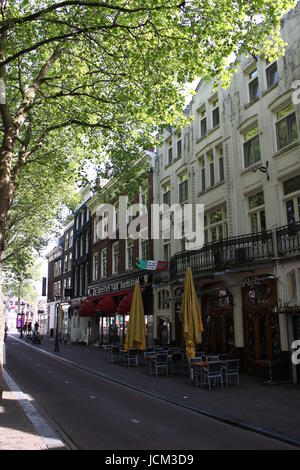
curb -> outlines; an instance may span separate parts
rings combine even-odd
[[[50,352],[37,348],[14,337],[10,337],[33,349],[49,356],[57,360],[72,366],[86,372],[110,381],[117,384],[151,397],[165,401],[169,403],[183,408],[209,418],[237,428],[252,432],[293,446],[300,448],[300,441],[290,437],[262,427],[253,425],[239,421],[231,417],[202,409],[184,403],[169,396],[163,395],[159,393],[150,391],[140,387],[97,371],[83,366],[68,359],[57,356]]]
[[[32,424],[45,445],[47,449],[66,449],[65,445],[58,436],[55,432],[38,412],[34,406],[31,402],[32,400],[30,396],[22,392],[22,391],[13,379],[9,374],[6,369],[3,369],[3,377],[6,384],[10,391],[18,402],[26,416]]]

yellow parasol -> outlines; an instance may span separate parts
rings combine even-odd
[[[133,349],[146,350],[146,330],[145,323],[143,302],[141,293],[140,284],[137,282],[135,285],[134,292],[131,304],[129,321],[128,326],[125,342],[124,348],[127,352],[128,349]]]
[[[186,355],[188,359],[195,357],[195,345],[200,343],[200,334],[203,330],[203,326],[201,316],[200,309],[194,285],[193,277],[191,268],[187,268],[184,285],[183,303],[182,308],[183,324],[183,328],[184,336],[186,344]]]

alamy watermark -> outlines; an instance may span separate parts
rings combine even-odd
[[[300,80],[296,80],[292,82],[292,87],[295,91],[292,94],[292,101],[294,105],[296,105],[300,104]]]
[[[3,79],[0,79],[0,104],[6,104],[6,90],[5,83]]]
[[[291,348],[293,350],[292,357],[292,363],[295,365],[299,365],[300,363],[300,340],[297,340],[293,341]]]
[[[120,196],[116,204],[101,204],[96,211],[96,225],[94,229],[97,234],[98,239],[130,239],[135,240],[139,239],[144,240],[150,239],[155,240],[171,240],[169,239],[185,240],[186,245],[186,249],[190,250],[202,247],[204,243],[204,204],[174,204],[170,206],[167,204],[152,204],[150,210],[143,204],[138,204],[128,205],[128,196]]]

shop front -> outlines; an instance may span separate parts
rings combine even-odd
[[[136,282],[140,283],[144,307],[146,330],[146,336],[147,344],[152,343],[153,339],[153,313],[152,290],[152,279],[150,274],[143,272],[142,274],[139,272],[117,278],[94,285],[89,286],[88,291],[89,299],[93,300],[96,306],[95,311],[99,318],[99,326],[98,332],[100,345],[115,344],[119,344],[124,345],[126,336],[130,310],[134,288]]]

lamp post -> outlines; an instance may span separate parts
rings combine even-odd
[[[61,298],[61,296],[60,294],[56,294],[55,296],[56,304],[56,310],[57,308],[56,315],[56,328],[55,341],[54,352],[59,352],[59,314],[59,310]]]
[[[20,338],[23,338],[23,331],[25,312],[24,314],[25,303],[23,301],[20,306],[21,306],[21,311],[22,309],[20,316],[21,314],[21,321],[20,334]]]

